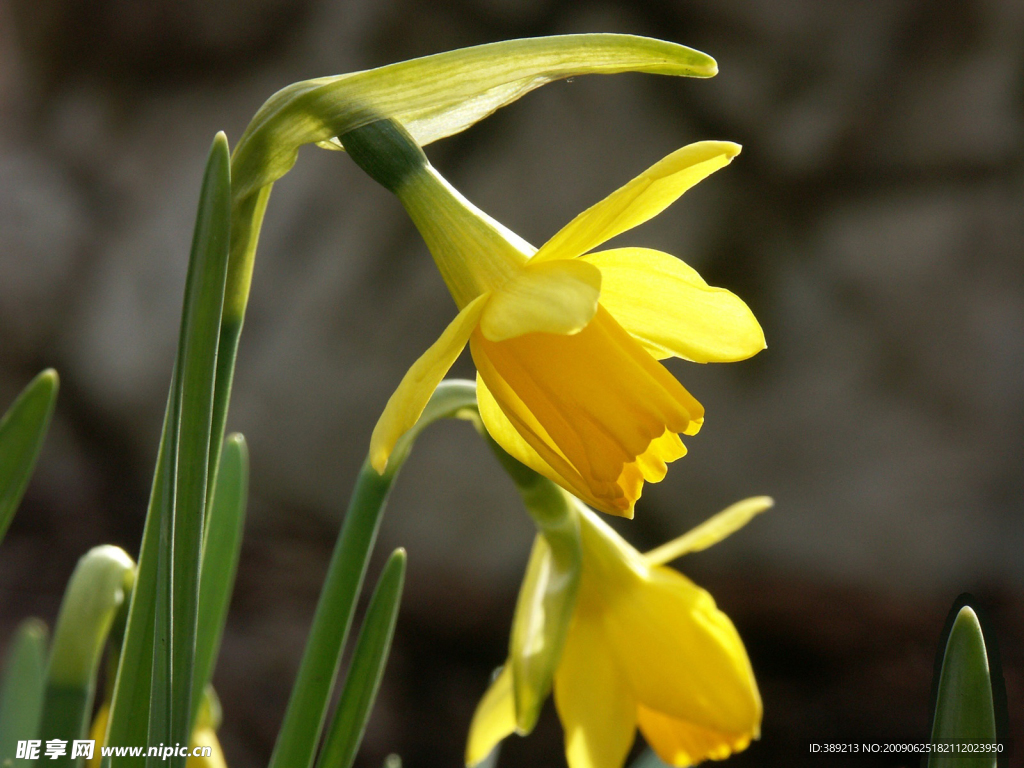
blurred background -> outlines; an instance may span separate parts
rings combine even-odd
[[[1002,656],[1012,735],[1024,749],[1024,445],[1024,5],[1017,0],[746,0],[605,0],[12,0],[0,5],[0,401],[4,408],[36,371],[53,365],[63,378],[56,416],[37,473],[0,557],[0,647],[20,619],[34,613],[51,622],[74,561],[90,546],[111,541],[136,553],[172,363],[184,276],[203,163],[217,129],[234,142],[267,96],[293,81],[371,67],[452,48],[513,37],[588,31],[636,32],[684,43],[716,56],[722,74],[707,82],[636,75],[582,78],[545,87],[465,133],[427,148],[432,161],[470,200],[537,245],[579,212],[675,148],[699,139],[732,139],[745,145],[738,159],[622,242],[668,250],[746,300],[763,324],[770,347],[751,361],[725,366],[669,365],[707,408],[706,425],[661,485],[648,486],[634,522],[617,526],[640,549],[666,541],[741,497],[770,493],[778,506],[724,543],[676,564],[715,595],[747,641],[765,701],[763,736],[735,765],[790,765],[814,741],[919,741],[928,734],[933,665],[947,611],[960,592],[972,591],[987,614]],[[395,200],[340,154],[308,147],[271,196],[241,348],[229,429],[245,432],[252,452],[253,488],[238,584],[216,681],[225,709],[222,742],[234,768],[266,764],[341,516],[375,419],[402,373],[453,317],[454,307],[418,235]],[[372,767],[393,751],[415,768],[459,765],[469,718],[493,668],[504,660],[510,616],[533,532],[510,484],[467,425],[446,422],[422,437],[392,496],[373,571],[391,547],[407,546],[411,562],[394,651],[359,763]],[[502,766],[562,766],[560,728],[550,706],[533,737],[509,740]],[[847,759],[841,765],[899,765],[908,761]],[[454,373],[472,375],[466,358]]]

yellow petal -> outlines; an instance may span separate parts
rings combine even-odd
[[[754,517],[772,507],[775,501],[769,497],[761,496],[746,499],[736,503],[710,518],[682,536],[649,552],[645,556],[650,566],[663,565],[683,555],[703,550],[723,540],[744,526]]]
[[[655,567],[636,587],[610,604],[604,614],[604,631],[639,703],[650,709],[705,729],[733,734],[756,734],[759,728],[762,710],[760,697],[743,643],[729,618],[717,608],[712,597],[680,574],[665,567]]]
[[[748,732],[736,734],[724,733],[700,727],[684,721],[672,718],[639,705],[638,710],[638,725],[648,743],[662,761],[673,766],[691,766],[708,759],[721,760],[736,752],[744,750],[757,735]]]
[[[635,736],[636,726],[636,704],[624,676],[611,656],[596,617],[583,610],[579,610],[569,631],[560,665],[556,673],[554,690],[556,707],[565,733],[566,756],[569,768],[622,768]]]
[[[199,727],[194,731],[190,744],[190,748],[194,749],[198,747],[210,747],[212,753],[208,756],[189,756],[186,761],[186,768],[226,768],[226,761],[215,732],[211,727]]]
[[[749,358],[766,347],[764,334],[752,312],[740,298],[725,289],[709,286],[696,271],[675,257],[659,251],[642,248],[623,248],[588,254],[581,259],[599,268],[602,275],[601,303],[629,333],[657,358],[677,357],[696,362],[730,362]]]
[[[498,676],[492,683],[478,705],[471,723],[465,757],[466,765],[472,767],[484,760],[493,750],[499,742],[514,732],[516,724],[511,667],[506,663]]]
[[[556,259],[574,258],[587,252],[613,237],[646,221],[660,213],[687,190],[712,173],[728,164],[740,151],[740,146],[730,142],[706,141],[686,146],[669,155],[595,205],[580,214],[541,247],[533,259],[538,262]]]
[[[605,512],[630,516],[644,479],[656,480],[665,474],[661,465],[682,455],[682,445],[675,436],[665,441],[665,432],[695,434],[703,420],[703,407],[600,306],[592,321],[580,333],[571,336],[537,333],[492,343],[477,332],[469,343],[478,370],[498,404],[523,439],[560,477],[553,479]],[[581,482],[587,493],[578,493]]]
[[[480,330],[487,340],[497,342],[535,332],[562,334],[574,334],[583,329],[596,314],[601,288],[601,274],[599,269],[581,261],[556,261],[526,267],[495,291],[480,321]]]
[[[415,424],[437,386],[458,357],[476,327],[489,295],[483,294],[464,307],[435,343],[417,360],[405,375],[388,402],[372,433],[370,445],[371,464],[378,473],[383,473],[387,465],[388,458],[398,439]]]
[[[101,748],[106,745],[107,726],[109,719],[110,707],[108,703],[103,703],[97,713],[90,729],[89,738],[95,741],[93,757],[87,761],[87,768],[100,768],[102,760]]]

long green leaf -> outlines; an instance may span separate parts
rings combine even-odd
[[[152,683],[152,660],[154,655],[157,584],[161,522],[169,513],[173,489],[174,467],[174,402],[173,390],[168,399],[161,439],[131,600],[124,640],[122,646],[104,744],[118,745],[143,745],[147,743],[149,726]],[[140,757],[103,758],[103,766],[142,766],[146,760]]]
[[[180,336],[140,555],[138,575],[121,656],[106,739],[109,744],[187,743],[190,723],[191,693],[198,596],[198,579],[210,457],[214,381],[226,269],[230,214],[229,158],[226,138],[220,133],[213,142],[204,177],[186,285]],[[120,757],[103,764],[136,767],[147,763],[145,758]],[[183,765],[184,759],[173,758],[173,765]]]
[[[220,459],[220,466],[216,478],[216,487],[207,517],[200,582],[195,664],[192,687],[192,717],[194,726],[207,685],[211,681],[233,589],[244,527],[248,480],[248,453],[243,436],[237,433],[228,438]]]
[[[984,636],[977,616],[970,606],[964,606],[959,611],[951,628],[946,645],[939,679],[931,738],[932,744],[955,749],[961,744],[996,745],[997,733],[989,665]],[[994,768],[997,762],[997,753],[970,753],[941,751],[930,754],[928,768]]]
[[[298,673],[270,763],[271,768],[307,768],[312,764],[358,596],[386,502],[395,474],[378,475],[367,462],[360,471],[349,507],[331,559]]]
[[[25,388],[0,420],[0,541],[2,541],[24,493],[33,470],[50,422],[58,391],[58,375],[53,369],[47,369],[35,377]]]
[[[46,659],[47,628],[39,619],[27,619],[20,624],[11,643],[0,680],[0,767],[15,759],[18,740],[37,739],[44,698]]]
[[[198,607],[199,577],[206,506],[217,355],[226,278],[230,229],[230,159],[226,137],[220,132],[213,142],[204,176],[187,277],[176,365],[177,436],[175,484],[169,527],[165,519],[162,529],[158,576],[157,605],[149,741],[170,744],[188,744],[191,727],[192,684]],[[171,765],[184,768],[185,757],[171,757]],[[146,764],[161,765],[162,760],[150,758]]]
[[[60,739],[69,742],[84,738],[88,730],[102,653],[109,631],[134,577],[134,564],[128,554],[117,547],[107,545],[94,548],[81,558],[68,583],[55,626],[48,664],[44,705],[39,730],[41,740]],[[55,759],[39,758],[39,765],[72,766],[76,764],[69,747],[64,756]]]
[[[474,411],[476,404],[475,386],[472,381],[441,382],[416,425],[404,435],[392,452],[386,472],[379,476],[366,460],[360,471],[323,585],[311,629],[270,763],[271,768],[308,768],[312,765],[358,597],[387,499],[397,473],[407,457],[414,441],[424,428],[438,419],[458,417]]]
[[[318,768],[350,768],[355,759],[384,671],[393,636],[403,589],[406,560],[404,549],[397,549],[391,555],[379,579],[369,604],[364,622],[356,642],[351,664],[333,720],[327,734],[323,750],[317,763]]]

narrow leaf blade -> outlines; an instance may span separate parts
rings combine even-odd
[[[112,698],[105,743],[116,745],[147,745],[150,718],[152,686],[152,664],[154,655],[160,537],[162,521],[169,515],[174,473],[173,463],[174,445],[174,403],[173,387],[167,405],[155,473],[139,555],[126,628]],[[103,766],[129,766],[137,768],[145,763],[145,757],[104,758]]]
[[[356,757],[384,671],[393,636],[403,589],[406,560],[405,550],[399,549],[392,553],[379,579],[368,608],[362,629],[357,640],[351,665],[333,721],[327,735],[323,751],[318,762],[318,768],[350,768]]]
[[[37,738],[44,697],[45,681],[47,630],[44,623],[36,619],[27,619],[20,624],[10,645],[0,682],[0,766],[16,759],[17,741]]]
[[[106,742],[117,745],[187,742],[190,723],[192,671],[198,596],[198,575],[209,466],[213,392],[230,223],[230,182],[227,143],[222,133],[213,142],[203,182],[186,286],[179,342],[141,550],[137,577],[113,696]],[[104,759],[104,764],[138,768],[146,763],[145,757]]]
[[[192,687],[192,718],[195,723],[207,684],[211,682],[235,580],[244,526],[249,473],[248,452],[244,438],[239,433],[229,437],[222,452],[211,506],[208,513],[200,581],[195,663]]]
[[[445,381],[438,387],[415,426],[400,439],[392,453],[385,474],[379,475],[366,460],[360,471],[323,585],[311,629],[270,763],[270,768],[309,768],[313,763],[357,600],[391,487],[416,438],[430,423],[445,418],[457,418],[474,411],[476,404],[475,383],[466,381]]]
[[[166,734],[166,743],[187,743],[190,738],[193,670],[198,609],[199,575],[206,507],[217,356],[227,268],[230,227],[230,159],[226,137],[221,133],[214,139],[204,176],[187,278],[176,367],[178,410],[175,486],[169,538],[161,541],[161,571],[169,580],[169,612],[157,611],[157,638],[168,637],[169,644],[157,643],[154,652],[155,684],[164,669],[168,669],[168,709],[166,726],[151,716],[150,741]],[[185,758],[173,756],[170,765],[184,768]]]
[[[0,421],[0,540],[1,542],[22,498],[31,476],[51,419],[58,391],[58,376],[54,370],[48,369],[36,376],[19,395]]]
[[[983,631],[977,616],[970,606],[965,605],[960,610],[951,628],[945,649],[938,687],[931,739],[933,743],[955,743],[996,744],[997,732],[988,658]],[[942,768],[956,766],[963,768],[994,768],[998,759],[995,753],[964,754],[935,752],[931,755],[928,762],[929,768]]]

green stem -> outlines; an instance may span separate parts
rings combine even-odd
[[[389,493],[396,477],[418,435],[432,422],[445,418],[462,418],[476,407],[474,382],[451,381],[442,383],[436,390],[417,423],[397,442],[384,475],[379,475],[366,460],[359,474],[325,579],[304,653],[270,763],[270,768],[310,768],[315,755],[358,598]]]
[[[311,765],[320,736],[341,658],[338,650],[344,647],[351,625],[355,607],[384,510],[396,473],[391,471],[379,476],[367,461],[361,469],[341,532],[337,540],[321,593],[310,634],[270,764],[271,768],[303,768]]]

